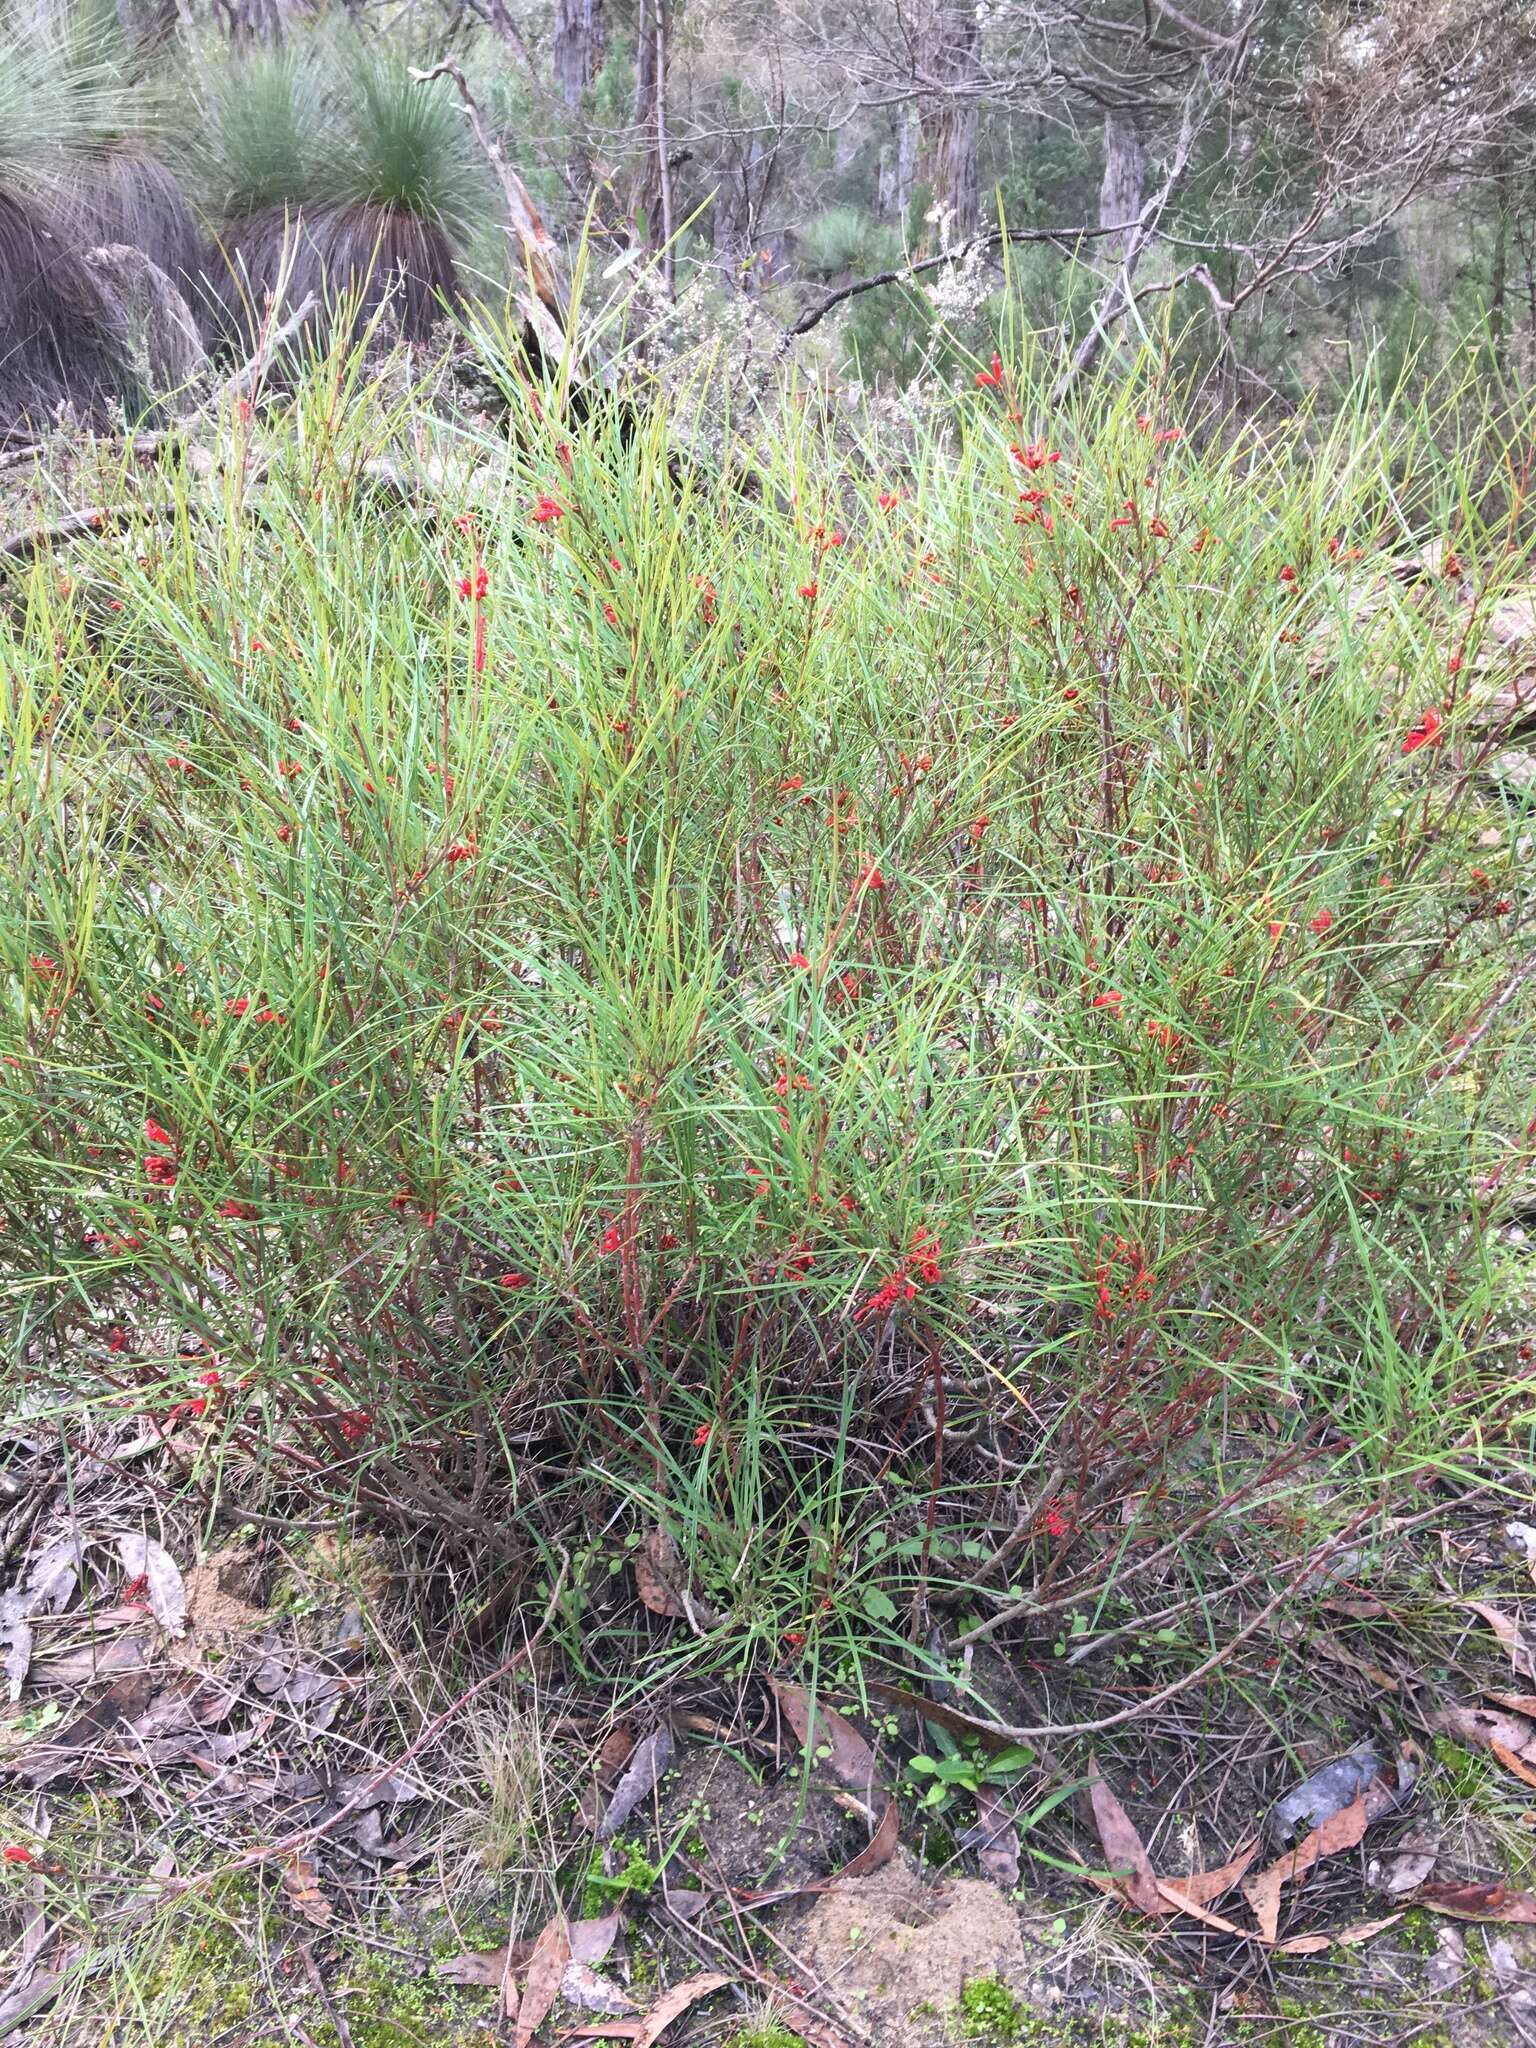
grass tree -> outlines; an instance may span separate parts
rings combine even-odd
[[[121,127],[124,108],[124,77],[108,39],[79,18],[12,7],[0,12],[0,432],[15,436],[68,406],[87,418],[101,417],[113,401],[131,400],[99,292],[81,257],[96,237],[83,241],[62,200]]]
[[[339,35],[323,27],[276,50],[207,52],[197,69],[201,166],[211,210],[223,221],[223,287],[228,323],[237,333],[277,302],[298,303],[310,292],[360,334],[386,306],[393,326],[407,340],[420,341],[463,296],[460,263],[494,208],[494,186],[445,84],[416,84],[403,55],[370,47],[349,31]]]

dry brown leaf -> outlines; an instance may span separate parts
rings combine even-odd
[[[1363,1838],[1370,1818],[1363,1795],[1357,1795],[1352,1803],[1329,1817],[1297,1846],[1243,1885],[1243,1892],[1258,1922],[1260,1939],[1271,1945],[1276,1943],[1282,1888],[1310,1870],[1320,1859],[1358,1844]]]
[[[126,1576],[130,1581],[142,1578],[146,1585],[151,1612],[167,1634],[178,1638],[186,1634],[187,1595],[181,1573],[169,1554],[157,1541],[138,1532],[121,1532],[114,1539]]]
[[[1359,1945],[1394,1924],[1404,1916],[1399,1912],[1332,1932],[1296,1936],[1276,1945],[1276,1953],[1294,1956],[1317,1954],[1333,1947]]]
[[[1165,1881],[1186,1898],[1201,1906],[1209,1907],[1240,1881],[1254,1861],[1261,1843],[1261,1837],[1255,1834],[1226,1864],[1213,1871],[1197,1872]]]
[[[648,1532],[632,1559],[637,1593],[643,1604],[652,1612],[666,1618],[688,1618],[688,1606],[673,1575],[680,1570],[674,1543],[659,1527]]]
[[[1511,1890],[1503,1884],[1445,1883],[1424,1885],[1407,1903],[1453,1918],[1509,1924],[1536,1925],[1536,1894]]]
[[[66,1605],[78,1581],[79,1541],[72,1535],[49,1545],[32,1560],[19,1585],[0,1596],[0,1641],[7,1644],[4,1666],[9,1682],[9,1699],[18,1701],[28,1669],[33,1647],[32,1617],[39,1612],[57,1612]]]
[[[887,1793],[883,1810],[868,1845],[830,1878],[820,1881],[821,1889],[848,1878],[866,1875],[884,1865],[893,1854],[897,1845],[899,1828],[899,1814],[896,1800]]]
[[[561,1981],[561,1996],[568,2002],[588,2011],[617,2016],[632,2013],[637,2010],[635,2002],[611,1980],[603,1976],[573,1956],[567,1963]]]
[[[296,1852],[282,1868],[281,1881],[282,1890],[301,1917],[316,1927],[328,1927],[334,1910],[321,1891],[313,1862]]]
[[[1416,1829],[1397,1843],[1391,1853],[1371,1866],[1368,1876],[1375,1889],[1394,1899],[1414,1890],[1431,1876],[1440,1848],[1438,1837]]]
[[[769,1678],[767,1682],[786,1720],[815,1761],[825,1761],[842,1783],[859,1793],[867,1811],[880,1811],[869,1843],[849,1862],[829,1877],[785,1890],[761,1893],[739,1889],[735,1895],[747,1902],[761,1904],[825,1890],[847,1878],[865,1875],[882,1866],[895,1851],[899,1832],[899,1812],[895,1798],[875,1781],[873,1754],[867,1742],[844,1716],[820,1703],[813,1703],[804,1688],[790,1681]]]
[[[483,1951],[467,1952],[440,1961],[437,1965],[437,1974],[450,1982],[473,1986],[500,1987],[506,1979],[510,1969],[521,1968],[531,1950],[531,1944],[521,1943],[510,1949],[505,1946]]]
[[[1522,1638],[1518,1622],[1490,1604],[1476,1600],[1463,1600],[1460,1604],[1481,1617],[1489,1626],[1510,1655],[1512,1669],[1523,1677],[1536,1679],[1536,1660]]]
[[[684,1619],[704,1627],[712,1625],[719,1617],[709,1605],[687,1590],[687,1569],[672,1538],[659,1527],[648,1532],[632,1559],[637,1593],[643,1604],[651,1611],[662,1617]]]
[[[902,1687],[884,1681],[868,1680],[865,1687],[870,1696],[892,1706],[910,1711],[922,1719],[949,1732],[973,1737],[983,1749],[993,1753],[1016,1746],[1016,1739],[1011,1730],[995,1725],[941,1702],[933,1701]]]
[[[1159,1910],[1186,1913],[1215,1930],[1244,1939],[1249,1938],[1246,1930],[1242,1929],[1229,1920],[1216,1914],[1187,1896],[1173,1883],[1159,1879],[1155,1883],[1163,1904]]]
[[[505,1981],[504,1998],[509,2018],[515,2010],[514,2048],[527,2048],[559,1996],[570,1953],[569,1933],[564,1914],[558,1910],[538,1935],[527,1964],[521,1999],[514,1999],[515,1979],[509,1974]]]
[[[622,1722],[608,1732],[597,1750],[594,1762],[595,1771],[599,1781],[606,1785],[612,1783],[630,1760],[636,1745],[636,1737],[628,1722]]]
[[[1138,1910],[1157,1917],[1167,1910],[1142,1839],[1118,1799],[1094,1766],[1088,1788],[1091,1809],[1108,1868],[1116,1882],[1116,1888]]]
[[[16,1767],[18,1775],[31,1785],[43,1785],[58,1777],[77,1774],[89,1761],[91,1753],[103,1737],[132,1722],[145,1707],[156,1687],[148,1672],[136,1671],[117,1679],[69,1725],[37,1743]]]
[[[1518,1754],[1497,1740],[1492,1740],[1489,1745],[1491,1752],[1504,1768],[1528,1787],[1536,1788],[1536,1770]]]
[[[865,1739],[841,1713],[819,1702],[813,1702],[803,1687],[791,1682],[770,1678],[767,1682],[785,1717],[803,1745],[819,1757],[824,1748],[826,1761],[841,1783],[868,1798],[875,1787],[874,1755]]]
[[[645,2018],[636,2037],[636,2048],[653,2048],[670,2025],[694,2004],[733,1981],[731,1975],[711,1971],[684,1980],[667,1992]]]
[[[589,1966],[601,1962],[611,1949],[621,1923],[623,1907],[621,1902],[605,1915],[572,1923],[569,1928],[569,1948],[572,1959]]]
[[[1490,1691],[1484,1695],[1496,1705],[1513,1713],[1536,1719],[1536,1695],[1495,1693]]]
[[[1440,1710],[1431,1717],[1430,1725],[1433,1731],[1465,1746],[1478,1746],[1491,1749],[1495,1742],[1529,1761],[1536,1762],[1536,1723],[1517,1713],[1494,1712],[1488,1709],[1457,1706]],[[1511,1703],[1510,1696],[1490,1696],[1498,1698],[1503,1706]]]
[[[670,1726],[664,1722],[635,1747],[629,1764],[615,1789],[613,1796],[594,1833],[598,1842],[610,1840],[625,1823],[638,1805],[654,1790],[674,1753],[675,1743]]]
[[[579,1807],[584,1826],[595,1830],[602,1815],[606,1793],[629,1761],[636,1746],[635,1736],[629,1724],[624,1722],[609,1730],[592,1759],[593,1781],[583,1787],[579,1797]]]
[[[50,1656],[38,1656],[33,1662],[30,1674],[32,1684],[37,1687],[78,1688],[94,1681],[148,1668],[154,1651],[148,1632],[136,1632],[130,1635],[110,1635],[104,1640],[94,1639],[84,1647]]]
[[[960,1844],[975,1851],[981,1871],[998,1885],[1010,1889],[1019,1883],[1021,1846],[1017,1830],[999,1788],[984,1782],[978,1786],[975,1796],[977,1815],[975,1823],[956,1839]]]

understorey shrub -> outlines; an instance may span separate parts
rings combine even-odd
[[[749,426],[757,488],[675,456],[665,418],[567,417],[558,387],[514,396],[510,443],[440,427],[449,481],[428,508],[370,493],[363,466],[406,428],[340,356],[315,371],[193,506],[10,572],[0,633],[6,744],[0,800],[13,883],[0,908],[0,1235],[12,1394],[36,1412],[120,1412],[173,1437],[210,1506],[337,1501],[471,1547],[526,1551],[546,1505],[616,1484],[641,1523],[671,1513],[731,1598],[730,1528],[757,1526],[830,1458],[858,1467],[838,1516],[890,1524],[861,1554],[860,1612],[893,1625],[875,1554],[940,1578],[974,1573],[974,1516],[1012,1526],[1003,1575],[1051,1579],[1086,1529],[1180,1527],[1322,1454],[1370,1484],[1426,1470],[1526,1427],[1528,1374],[1497,1341],[1509,1265],[1494,1229],[1532,1154],[1523,801],[1489,781],[1527,546],[1524,506],[1487,428],[1450,430],[1364,388],[1334,428],[1191,433],[1154,363],[1051,414],[1023,344],[979,366],[925,440],[850,446],[803,393]],[[819,1563],[829,1610],[854,1571],[838,1537]]]

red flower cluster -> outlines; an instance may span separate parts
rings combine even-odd
[[[1004,376],[1003,366],[999,354],[994,350],[990,369],[976,374],[975,382],[978,387],[996,387],[1002,384]]]
[[[533,523],[546,525],[557,521],[564,516],[565,509],[555,498],[541,493],[530,516]]]
[[[482,566],[477,569],[472,577],[466,576],[459,579],[458,592],[461,598],[479,600],[485,599],[488,589],[488,571]]]
[[[1073,1531],[1073,1525],[1063,1511],[1060,1499],[1053,1497],[1044,1503],[1037,1517],[1037,1526],[1054,1538],[1060,1539],[1069,1536]]]
[[[1143,1250],[1138,1244],[1117,1236],[1111,1245],[1107,1238],[1101,1240],[1094,1272],[1096,1291],[1096,1316],[1105,1322],[1113,1320],[1117,1309],[1150,1300],[1156,1276],[1146,1262]],[[1117,1263],[1124,1268],[1123,1274],[1117,1276]]]
[[[853,1320],[858,1325],[870,1318],[881,1318],[902,1301],[915,1298],[919,1285],[932,1286],[941,1283],[940,1240],[920,1228],[914,1233],[910,1253],[893,1274],[854,1311]]]
[[[1061,461],[1060,451],[1048,451],[1043,440],[1037,440],[1021,447],[1017,444],[1011,444],[1010,453],[1023,467],[1032,472]]]
[[[1401,753],[1408,755],[1425,746],[1438,744],[1442,738],[1443,723],[1439,712],[1432,707],[1423,712],[1418,724],[1402,740]]]

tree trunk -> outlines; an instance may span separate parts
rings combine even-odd
[[[566,105],[575,107],[601,67],[604,52],[605,30],[602,0],[556,0],[552,59],[554,80],[558,93]]]
[[[733,282],[741,277],[749,245],[752,210],[749,171],[734,138],[719,167],[719,180],[713,202],[711,223],[713,248],[722,268]]]
[[[926,239],[945,246],[973,238],[980,225],[977,87],[980,75],[980,27],[975,0],[936,0],[924,38],[923,75],[932,95],[920,107],[916,175],[938,215],[937,233]]]
[[[1144,202],[1146,152],[1135,118],[1118,109],[1107,112],[1103,132],[1104,169],[1099,202],[1099,226],[1127,226],[1136,220]],[[1105,260],[1122,260],[1129,242],[1129,233],[1104,238],[1099,245]]]
[[[916,171],[918,131],[916,119],[909,107],[896,109],[894,139],[882,153],[877,203],[879,216],[883,221],[892,222],[905,230],[911,203]]]
[[[1506,340],[1508,328],[1508,304],[1510,217],[1509,149],[1506,144],[1499,149],[1495,162],[1493,184],[1495,216],[1487,317],[1489,350],[1495,369],[1502,374],[1506,368]]]
[[[656,148],[658,117],[658,53],[662,45],[658,36],[658,11],[662,0],[640,0],[637,22],[635,97],[633,115],[640,153],[631,188],[631,211],[635,220],[637,240],[648,249],[657,247],[661,206],[660,160]]]

